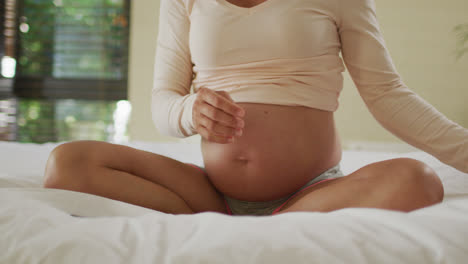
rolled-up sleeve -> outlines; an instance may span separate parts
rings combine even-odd
[[[379,27],[374,0],[338,0],[339,11],[338,30],[341,40],[343,60],[361,96],[369,110],[378,122],[389,131],[404,141],[434,156],[443,162],[454,167],[459,170],[468,173],[468,130],[451,121],[407,87],[396,70],[386,46]]]
[[[153,121],[156,127],[162,134],[175,137],[186,137],[196,133],[193,127],[192,114],[192,108],[197,94],[191,94],[190,89],[193,75],[191,58],[189,46],[189,35],[190,23],[187,11],[182,0],[161,0],[160,8],[159,29],[156,53],[155,64],[154,80],[152,92],[151,109]]]

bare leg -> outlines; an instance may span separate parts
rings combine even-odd
[[[46,166],[46,178],[44,186],[48,188],[56,188],[89,193],[142,206],[167,213],[182,214],[210,211],[225,213],[224,199],[201,170],[167,157],[125,146],[96,141],[76,141],[60,145],[52,151]]]
[[[279,213],[298,211],[318,211],[325,212],[350,207],[356,207],[379,208],[403,211],[409,211],[424,207],[429,206],[442,201],[444,193],[442,184],[439,178],[433,170],[422,162],[412,159],[400,158],[373,163],[366,166],[345,177],[322,183],[308,189],[290,201],[285,206]]]

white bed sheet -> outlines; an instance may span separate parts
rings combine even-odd
[[[40,145],[0,142],[0,263],[214,263],[468,263],[468,175],[446,166],[427,154],[420,152],[402,154],[359,151],[345,151],[341,165],[344,172],[349,173],[371,162],[398,157],[412,157],[426,162],[438,172],[446,189],[443,203],[409,213],[403,213],[386,210],[358,208],[344,209],[328,213],[294,213],[262,217],[235,217],[212,213],[175,216],[92,195],[68,191],[43,189],[41,185],[47,155],[57,144]],[[132,142],[130,146],[151,151],[184,161],[202,165],[201,154],[198,145],[182,144],[162,144],[143,142]]]

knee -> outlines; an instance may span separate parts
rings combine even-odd
[[[86,173],[81,173],[81,175],[77,175],[76,170],[88,162],[89,162],[89,158],[83,148],[83,142],[76,141],[76,142],[63,143],[52,150],[46,164],[43,186],[46,188],[65,189],[79,191],[83,189]]]
[[[394,175],[398,175],[398,180],[403,182],[403,184],[407,184],[413,191],[415,195],[420,195],[420,198],[425,200],[428,204],[428,205],[438,203],[442,201],[444,196],[444,189],[440,179],[436,172],[428,165],[418,160],[407,158],[394,159],[393,164],[388,164],[390,165]]]

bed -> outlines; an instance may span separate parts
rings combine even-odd
[[[445,188],[444,203],[407,213],[369,208],[349,208],[327,213],[294,213],[262,217],[240,216],[229,216],[216,213],[205,213],[194,215],[171,215],[92,195],[69,191],[45,189],[41,187],[45,164],[49,153],[57,144],[28,144],[0,142],[0,263],[213,263],[432,263],[468,263],[468,175],[443,164],[428,154],[421,152],[398,153],[357,150],[344,152],[342,167],[343,173],[349,173],[368,163],[396,157],[410,157],[426,162],[439,173]],[[198,144],[133,142],[126,145],[165,155],[186,162],[202,165],[201,153]]]

